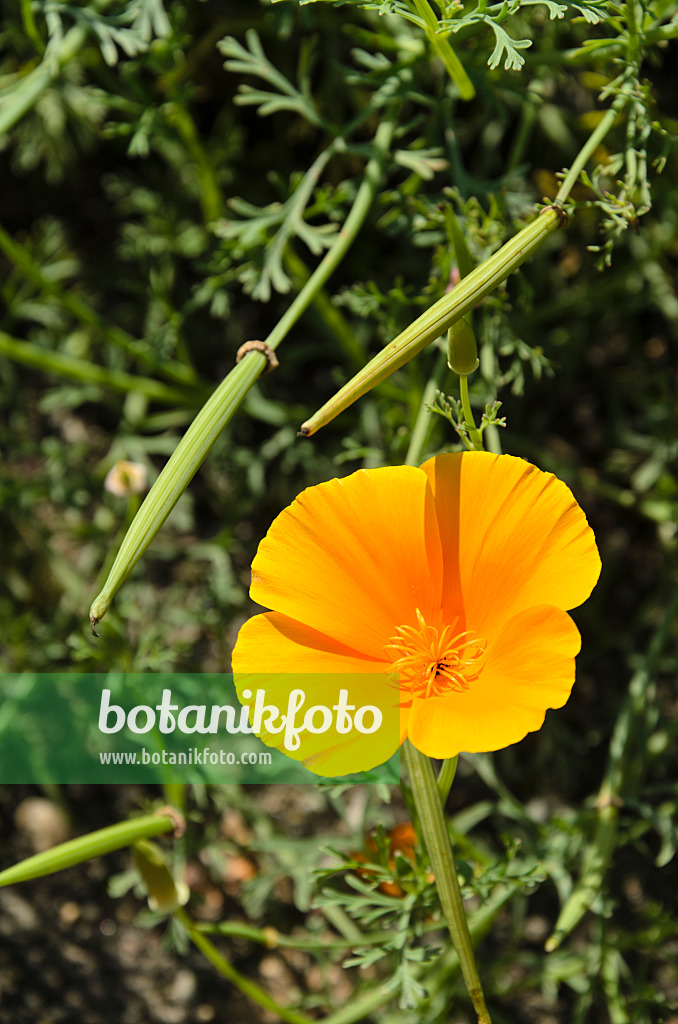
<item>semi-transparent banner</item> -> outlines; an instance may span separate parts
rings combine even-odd
[[[319,676],[259,675],[235,687],[232,675],[196,673],[155,673],[47,674],[0,674],[0,783],[64,784],[71,783],[114,784],[175,782],[221,784],[317,783],[322,778],[346,782],[393,783],[399,780],[400,707],[397,679],[385,699],[383,676]]]

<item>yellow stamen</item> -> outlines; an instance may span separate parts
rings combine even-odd
[[[393,666],[400,674],[400,688],[410,694],[410,699],[441,695],[451,691],[462,692],[468,690],[471,683],[478,679],[482,671],[486,646],[486,642],[468,630],[455,634],[456,622],[438,629],[426,623],[421,612],[417,609],[418,626],[401,626],[385,649],[394,660]]]

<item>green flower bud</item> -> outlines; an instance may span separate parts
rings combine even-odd
[[[142,839],[132,846],[132,857],[134,865],[146,888],[149,907],[154,912],[167,914],[173,912],[188,901],[189,891],[185,883],[174,879],[159,848],[151,842]]]
[[[453,324],[448,333],[448,364],[451,370],[461,376],[466,376],[472,373],[478,368],[479,364],[475,334],[469,320],[464,317]]]

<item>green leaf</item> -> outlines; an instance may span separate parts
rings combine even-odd
[[[495,69],[504,57],[504,70],[520,70],[526,61],[518,51],[529,48],[532,44],[532,39],[512,39],[502,27],[486,17],[487,22],[495,33],[496,45],[488,61],[489,68]]]

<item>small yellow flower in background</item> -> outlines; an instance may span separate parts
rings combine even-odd
[[[143,493],[147,487],[147,469],[145,465],[124,460],[115,463],[105,478],[104,487],[107,491],[117,496],[123,497]]]
[[[252,674],[278,673],[317,680],[313,700],[322,703],[323,676],[371,678],[369,701],[380,708],[400,708],[400,743],[406,736],[425,755],[445,759],[462,752],[494,751],[515,743],[543,724],[546,709],[564,706],[573,686],[580,635],[567,611],[587,600],[602,568],[592,531],[568,487],[561,481],[516,457],[480,452],[439,455],[421,466],[363,470],[307,489],[277,517],[260,546],[252,566],[251,598],[274,611],[252,617],[241,629],[232,658],[237,691],[252,686]],[[330,765],[316,767],[318,736],[301,738],[300,757],[304,759],[305,742],[313,742],[308,767],[322,774],[341,774],[373,767],[385,759],[373,736],[352,734],[343,759],[336,749]],[[399,690],[393,683],[394,672],[400,675]]]

